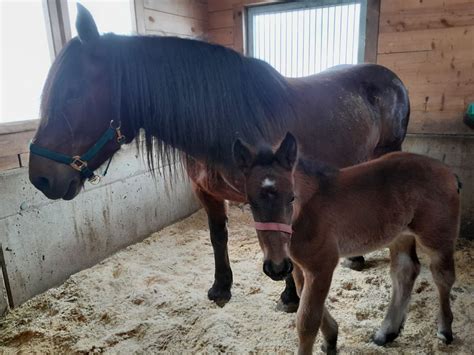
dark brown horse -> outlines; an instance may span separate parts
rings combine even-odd
[[[339,257],[358,255],[389,246],[391,259],[392,297],[385,319],[374,337],[375,344],[382,345],[395,339],[399,334],[404,322],[411,292],[420,267],[417,255],[417,247],[428,253],[431,262],[430,269],[439,292],[440,309],[438,323],[438,337],[448,344],[453,340],[451,324],[453,317],[450,306],[450,291],[455,279],[453,254],[455,241],[459,231],[460,212],[459,181],[449,168],[440,162],[424,156],[399,152],[392,153],[371,161],[339,170],[305,160],[297,160],[297,145],[294,137],[289,133],[274,154],[270,146],[255,153],[238,140],[234,147],[235,161],[245,175],[245,187],[256,226],[259,241],[264,254],[264,272],[273,279],[282,279],[292,270],[298,293],[301,297],[297,315],[297,325],[300,353],[311,354],[316,335],[320,326],[325,340],[325,351],[335,354],[338,331],[337,324],[324,305]]]
[[[145,148],[153,168],[153,152],[171,164],[183,157],[197,196],[208,213],[210,233],[215,257],[215,281],[208,293],[209,298],[222,305],[231,298],[232,273],[228,258],[225,200],[246,202],[242,175],[234,165],[232,157],[232,142],[240,137],[251,143],[262,141],[274,142],[289,129],[299,138],[302,150],[308,157],[321,159],[339,167],[347,166],[368,160],[388,152],[399,150],[405,136],[409,113],[407,90],[393,72],[379,65],[359,65],[342,67],[301,79],[286,79],[265,62],[244,56],[227,48],[198,41],[171,37],[99,35],[94,20],[87,10],[80,6],[76,23],[78,35],[65,46],[52,65],[42,94],[41,121],[32,146],[29,169],[30,181],[49,198],[70,200],[76,196],[87,178],[119,149],[120,145],[114,137],[116,131],[122,143],[131,143],[142,129],[145,133]],[[282,296],[283,304],[296,304],[298,300],[291,277]]]

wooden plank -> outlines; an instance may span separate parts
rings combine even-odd
[[[422,9],[433,8],[442,8],[448,5],[463,4],[472,2],[472,0],[383,0],[381,3],[381,12],[382,14],[395,11],[402,10]]]
[[[242,0],[208,0],[208,11],[210,12],[226,10],[230,10],[232,9],[234,4],[242,4]]]
[[[232,27],[230,28],[217,29],[208,31],[208,34],[209,42],[224,45],[234,45],[234,40],[233,29]]]
[[[380,32],[398,32],[418,30],[456,27],[463,26],[470,26],[474,24],[474,2],[467,3],[455,4],[448,2],[444,6],[425,8],[420,8],[408,10],[402,9],[382,13],[380,17]]]
[[[9,134],[5,134],[0,136],[0,156],[2,157],[20,154],[21,153],[28,152],[28,146],[30,141],[34,135],[34,131],[29,131],[23,132]]]
[[[147,31],[149,30],[157,32],[170,32],[182,35],[197,37],[198,36],[202,36],[206,30],[206,23],[203,21],[180,16],[148,9],[144,9],[145,25]]]
[[[239,53],[244,54],[245,52],[244,29],[244,7],[240,5],[234,5],[233,10],[233,22],[234,20],[233,28],[234,26],[233,33],[233,49],[239,52]]]
[[[380,5],[380,0],[368,0],[367,5],[366,28],[366,35],[365,46],[364,61],[367,63],[377,63],[377,51],[378,41],[379,27]]]
[[[215,12],[209,13],[209,17],[208,22],[209,29],[213,29],[226,28],[233,27],[234,23],[233,16],[233,11],[232,9],[230,10],[219,11]]]
[[[411,111],[411,115],[408,127],[408,133],[417,133],[426,134],[430,133],[449,134],[453,134],[474,135],[474,130],[471,129],[462,122],[463,114],[457,111],[430,112],[416,111]]]
[[[11,170],[9,169],[19,168],[20,166],[18,155],[12,155],[8,156],[0,156],[0,171]]]
[[[38,128],[39,120],[37,119],[33,120],[30,120],[11,122],[0,123],[0,135],[7,134],[22,132],[27,131],[34,131]]]
[[[176,33],[164,31],[159,31],[147,30],[146,34],[150,36],[164,36],[175,37],[193,39],[197,39],[197,37],[195,36],[190,36]]]
[[[468,44],[474,43],[474,26],[465,26],[463,27],[456,27],[440,29],[434,29],[404,32],[391,32],[379,34],[378,49],[378,54],[410,52],[437,49],[451,50],[462,47],[467,48]]]
[[[144,0],[144,8],[172,14],[207,21],[207,2],[200,0],[158,0],[160,1],[152,0]]]

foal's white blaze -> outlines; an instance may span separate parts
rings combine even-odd
[[[268,178],[265,178],[262,182],[261,186],[264,188],[273,187],[275,186],[275,181]]]

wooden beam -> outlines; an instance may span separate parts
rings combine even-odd
[[[365,46],[364,61],[367,63],[377,63],[377,49],[379,33],[380,2],[380,0],[368,0],[367,5],[366,28]]]

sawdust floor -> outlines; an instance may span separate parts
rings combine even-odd
[[[9,353],[23,352],[28,353],[139,353],[174,352],[294,352],[297,346],[297,339],[294,314],[287,314],[274,310],[284,283],[271,281],[261,270],[261,252],[248,214],[233,206],[230,210],[230,256],[234,274],[233,298],[223,309],[208,301],[206,294],[213,277],[213,259],[205,215],[202,210],[192,216],[153,235],[141,243],[129,247],[91,268],[73,275],[62,285],[34,298],[8,314],[0,323],[0,352]],[[426,259],[422,259],[422,271],[416,283],[405,328],[399,338],[387,348],[381,348],[371,343],[370,338],[381,322],[389,300],[390,286],[388,267],[388,254],[386,250],[367,255],[368,268],[360,272],[338,267],[327,304],[339,325],[339,353],[387,354],[424,354],[443,353],[474,354],[473,338],[474,298],[473,265],[474,243],[459,240],[456,253],[457,279],[452,295],[455,342],[449,346],[444,345],[435,337],[437,305],[436,290],[426,265]],[[319,354],[320,340],[319,336],[314,352]]]

